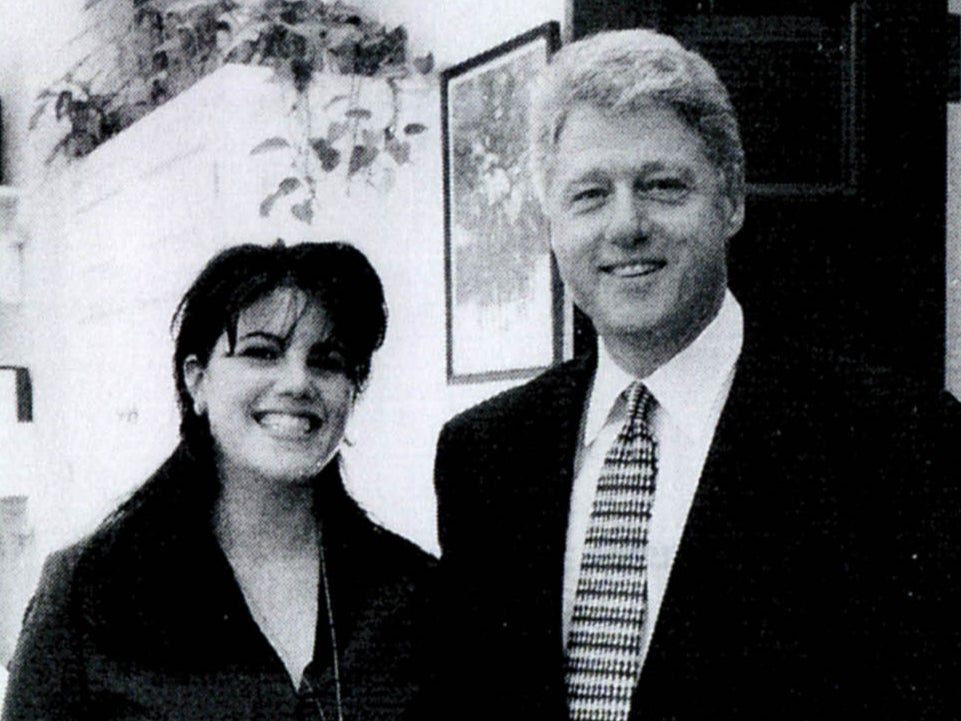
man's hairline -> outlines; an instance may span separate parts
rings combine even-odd
[[[592,108],[606,115],[618,118],[622,118],[641,115],[647,106],[658,106],[670,109],[686,127],[696,135],[706,158],[721,178],[721,188],[723,197],[734,206],[742,205],[747,194],[742,190],[734,190],[735,181],[728,177],[727,171],[737,169],[718,162],[707,152],[708,144],[700,130],[678,111],[676,104],[664,98],[658,98],[654,93],[644,96],[645,102],[637,106],[620,109],[603,105],[586,98],[579,99],[565,107],[562,112],[556,115],[556,124],[552,122],[551,129],[551,141],[547,146],[551,150],[543,156],[552,162],[542,164],[537,162],[535,185],[538,190],[542,209],[549,220],[549,207],[556,177],[555,163],[561,135],[573,111],[580,107]]]

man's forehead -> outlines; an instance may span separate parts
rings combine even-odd
[[[561,161],[557,169],[557,177],[568,176],[572,173],[600,173],[612,162],[635,164],[636,169],[654,170],[707,162],[703,141],[698,134],[688,126],[670,106],[657,102],[638,112],[622,113],[609,113],[591,106],[578,106],[569,113],[554,151]]]

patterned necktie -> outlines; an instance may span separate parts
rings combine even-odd
[[[641,383],[635,382],[626,390],[628,417],[604,460],[595,495],[582,557],[569,638],[566,679],[570,716],[573,721],[624,721],[628,717],[632,695],[640,675],[642,639],[647,610],[647,553],[648,530],[654,496],[657,467],[657,445],[649,426],[656,401]]]

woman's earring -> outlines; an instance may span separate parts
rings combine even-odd
[[[203,416],[204,408],[200,402],[195,400],[193,404],[193,410],[196,416]]]

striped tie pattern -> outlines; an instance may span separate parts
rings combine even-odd
[[[657,445],[649,426],[656,401],[641,383],[635,382],[626,390],[628,417],[604,460],[594,500],[581,562],[568,646],[566,679],[570,716],[573,721],[624,721],[629,715],[631,698],[640,675],[642,639],[647,607],[647,565],[646,550],[657,468]]]

